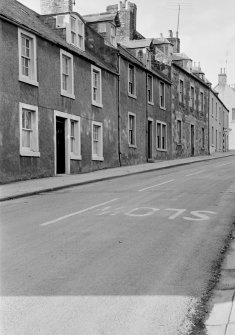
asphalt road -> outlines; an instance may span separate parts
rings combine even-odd
[[[166,335],[187,334],[191,325],[191,317],[196,312],[197,304],[207,289],[211,274],[212,265],[218,258],[225,239],[230,231],[235,214],[235,156],[116,179],[5,202],[1,206],[1,334],[8,335],[53,335]]]

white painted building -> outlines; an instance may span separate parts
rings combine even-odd
[[[218,84],[215,88],[215,89],[219,94],[219,98],[222,100],[225,105],[229,110],[229,129],[227,130],[229,135],[229,149],[231,150],[235,150],[235,85],[228,85],[227,82],[227,76],[224,69],[224,71],[223,72],[221,68],[221,72],[218,76]]]

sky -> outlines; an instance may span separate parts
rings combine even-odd
[[[179,28],[179,35],[181,42],[181,52],[186,53],[197,65],[200,61],[200,65],[207,79],[215,86],[218,82],[218,74],[222,67],[226,71],[228,84],[235,84],[235,0],[132,0],[137,6],[137,31],[147,38],[160,37],[161,32],[165,38],[169,36],[168,31],[171,30],[175,33],[177,29],[178,15],[178,9],[180,3]],[[76,4],[73,10],[82,15],[104,12],[106,11],[106,6],[119,3],[119,0],[75,0]],[[40,13],[40,0],[20,0],[23,4],[39,13]]]

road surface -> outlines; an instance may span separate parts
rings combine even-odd
[[[191,318],[197,311],[197,304],[207,289],[212,268],[231,229],[235,213],[235,156],[221,159],[208,161],[120,178],[5,202],[1,206],[1,334],[8,335],[53,335],[166,335],[187,334],[191,326]]]

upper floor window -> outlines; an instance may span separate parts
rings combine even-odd
[[[211,103],[211,107],[212,117],[214,113],[214,100],[212,97]]]
[[[39,107],[26,104],[20,103],[19,110],[20,132],[20,155],[23,156],[30,156],[39,157],[40,155],[39,149],[38,128],[38,108]]]
[[[215,111],[215,117],[217,121],[218,113],[218,105],[216,101],[216,105],[215,108],[216,106]]]
[[[37,77],[37,66],[36,43],[36,37],[32,34],[28,32],[21,29],[18,29],[18,39],[19,61],[19,80],[27,83],[33,85],[38,86]]]
[[[98,33],[106,33],[107,28],[106,27],[106,23],[102,22],[98,24]]]
[[[148,103],[154,104],[153,103],[153,78],[152,76],[148,74],[147,77],[147,95]]]
[[[195,90],[193,86],[191,86],[190,91],[190,105],[193,109],[194,108],[195,94]]]
[[[165,109],[165,83],[161,82],[160,83],[160,107]]]
[[[135,97],[136,93],[136,89],[135,74],[135,67],[131,64],[129,64],[128,69],[128,91],[129,95]]]
[[[101,71],[100,69],[94,66],[91,67],[92,86],[92,104],[98,106],[98,107],[102,107],[102,86]]]
[[[147,50],[146,51],[146,66],[149,70],[151,67],[151,52]]]
[[[110,32],[110,41],[113,46],[116,46],[116,30],[115,26],[111,25]]]
[[[84,23],[77,17],[71,16],[70,19],[70,43],[82,50],[84,50]]]
[[[203,92],[200,92],[200,102],[199,100],[200,106],[200,110],[203,114],[204,108],[204,96]]]
[[[184,84],[183,80],[180,80],[179,83],[179,100],[182,104],[184,100]]]
[[[70,54],[61,49],[60,52],[61,72],[61,95],[75,99],[74,92],[74,79],[73,60],[73,56]]]

